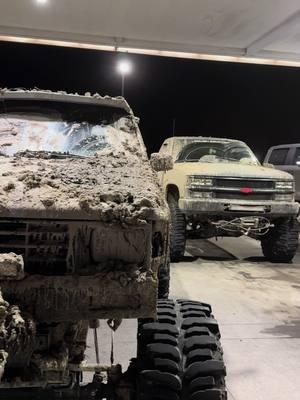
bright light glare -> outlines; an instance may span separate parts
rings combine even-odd
[[[49,1],[47,0],[36,0],[37,4],[43,5],[47,3]]]
[[[126,75],[130,73],[132,70],[132,64],[127,60],[123,60],[118,63],[117,68],[118,72],[122,74],[122,75]]]

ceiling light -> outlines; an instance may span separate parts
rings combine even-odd
[[[122,74],[122,75],[126,75],[130,73],[132,69],[132,64],[127,60],[122,60],[118,63],[117,68],[118,72]]]

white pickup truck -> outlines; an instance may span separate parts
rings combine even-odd
[[[240,141],[220,138],[204,137],[173,137],[165,140],[161,147],[159,154],[170,155],[174,162],[173,168],[159,174],[172,215],[171,244],[171,258],[174,262],[184,255],[186,237],[190,236],[204,238],[223,236],[240,236],[245,234],[261,241],[262,249],[266,258],[273,262],[291,262],[296,252],[298,244],[298,223],[296,218],[299,211],[299,205],[295,201],[295,188],[294,179],[290,174],[261,165],[247,145]]]

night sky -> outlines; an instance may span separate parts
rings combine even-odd
[[[294,68],[190,60],[129,54],[128,57],[134,65],[134,71],[126,80],[125,95],[135,114],[141,118],[140,127],[149,153],[158,150],[164,138],[172,136],[173,119],[176,119],[175,135],[198,135],[234,138],[246,141],[261,160],[270,145],[286,143],[300,142],[300,69]],[[116,71],[116,62],[122,55],[115,53],[47,46],[17,44],[0,42],[0,87],[11,87],[38,88],[83,93],[87,91],[115,96],[121,93],[121,80]]]

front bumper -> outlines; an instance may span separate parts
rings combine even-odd
[[[199,199],[189,199],[185,198],[179,200],[179,207],[182,212],[187,215],[197,215],[202,216],[206,215],[215,216],[241,216],[258,215],[270,218],[293,216],[297,216],[299,212],[299,204],[295,202],[261,201],[260,202],[240,200],[233,201],[233,200]]]
[[[90,276],[53,276],[31,275],[19,281],[0,281],[3,296],[10,304],[16,304],[30,313],[34,319],[40,322],[56,322],[115,318],[156,318],[157,284],[156,273],[147,272],[136,272],[134,275],[127,271],[115,271],[107,273],[100,273]]]
[[[141,225],[127,225],[116,222],[108,224],[90,221],[32,220],[4,220],[0,219],[0,287],[5,298],[12,304],[17,304],[21,310],[25,309],[38,322],[53,322],[116,318],[155,318],[158,286],[157,278],[159,267],[165,264],[167,255],[167,221],[163,220]]]

